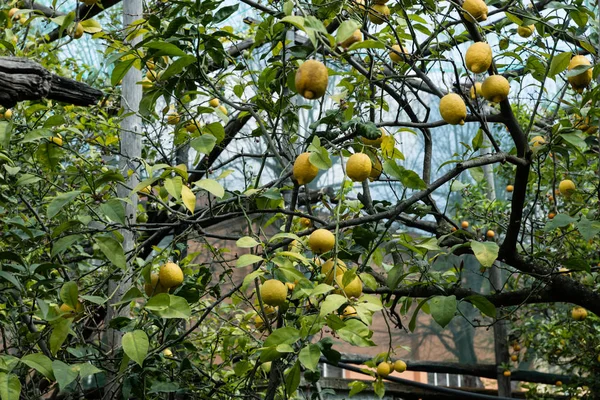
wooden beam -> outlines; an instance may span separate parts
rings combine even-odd
[[[84,83],[55,75],[50,72],[37,63],[25,58],[9,57],[0,57],[0,86],[2,90],[0,94],[0,105],[9,108],[22,101],[48,99],[75,105],[86,106],[96,104],[104,93]]]

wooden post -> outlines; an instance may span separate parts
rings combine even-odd
[[[123,114],[127,115],[121,122],[120,142],[121,154],[119,161],[119,168],[126,180],[124,185],[118,187],[117,192],[118,197],[124,198],[128,197],[131,189],[139,183],[138,175],[139,161],[141,154],[141,119],[138,114],[139,106],[142,96],[142,87],[137,83],[142,80],[141,71],[135,68],[131,68],[122,80],[122,102]],[[132,282],[125,278],[131,275],[128,270],[120,274],[116,273],[109,282],[109,294],[113,302],[120,300]],[[142,0],[128,0],[123,3],[123,24],[126,34],[131,23],[142,18]],[[132,193],[130,197],[130,204],[125,205],[126,224],[136,223],[136,219],[138,198],[136,193]],[[120,331],[110,329],[107,333],[107,345],[113,353],[121,346],[122,335]],[[126,256],[134,249],[135,241],[133,233],[128,229],[123,229],[119,232],[123,235],[123,249]],[[120,385],[116,381],[105,390],[104,399],[118,398],[117,391]],[[107,324],[114,318],[127,312],[126,308],[119,312],[118,308],[108,307],[106,320]],[[141,40],[141,35],[131,41],[132,47]]]

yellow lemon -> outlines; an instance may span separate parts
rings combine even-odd
[[[535,31],[535,24],[525,26],[525,25],[517,27],[517,34],[523,38],[527,38],[531,36]]]
[[[585,88],[589,85],[592,79],[592,70],[591,68],[577,75],[568,77],[568,81],[571,85],[578,93],[582,93]],[[568,66],[568,72],[575,68],[582,65],[591,65],[590,61],[584,56],[580,55],[575,55],[571,60]]]
[[[221,111],[224,115],[228,115],[228,111],[226,107],[224,105],[220,105],[217,109]]]
[[[257,329],[261,329],[264,325],[264,321],[262,317],[258,315],[256,315],[253,320],[254,324]]]
[[[318,172],[318,168],[312,164],[309,160],[310,153],[306,152],[299,155],[296,159],[294,163],[293,170],[293,176],[296,181],[301,185],[308,184],[317,176]]]
[[[572,309],[572,318],[576,321],[581,321],[587,318],[587,311],[585,308],[577,306]]]
[[[11,18],[13,18],[15,16],[16,12],[20,11],[19,10],[19,8],[11,8],[8,13],[8,17]]]
[[[145,283],[144,288],[145,293],[149,296],[149,297],[160,293],[164,293],[168,292],[168,289],[163,286],[163,285],[159,283],[159,274],[157,273],[152,273],[151,276],[151,280],[149,283]]]
[[[358,276],[356,277],[349,283],[344,287],[342,283],[343,279],[343,275],[336,275],[336,281],[345,295],[349,298],[359,298],[362,294],[363,286],[362,282]]]
[[[491,48],[488,43],[481,42],[477,42],[470,46],[467,51],[465,57],[465,61],[467,69],[474,73],[479,74],[484,72],[488,70],[492,63],[492,52]]]
[[[209,106],[210,106],[214,108],[219,107],[220,103],[219,99],[215,98],[214,98],[209,101]]]
[[[163,355],[166,357],[172,357],[173,355],[172,351],[168,348],[163,351]]]
[[[285,284],[278,280],[274,279],[269,279],[262,284],[260,290],[261,297],[264,303],[268,305],[274,306],[278,306],[284,304],[286,300],[288,289]]]
[[[394,370],[400,373],[404,372],[407,368],[407,364],[404,361],[400,360],[396,360],[394,364]]]
[[[176,264],[172,262],[168,262],[159,268],[159,281],[162,286],[168,289],[179,285],[183,282],[184,278],[183,272],[180,267]]]
[[[536,136],[532,138],[530,142],[532,145],[532,147],[537,147],[542,145],[546,143],[545,139],[541,136]]]
[[[82,24],[78,22],[76,26],[73,34],[73,38],[78,39],[82,37],[84,33],[84,29]]]
[[[405,46],[401,47],[400,45],[396,44],[391,47],[393,51],[389,52],[390,59],[391,59],[393,63],[399,64],[404,63],[407,59],[408,61],[408,57],[403,56],[402,54],[408,54],[408,53]]]
[[[379,25],[384,23],[390,15],[390,9],[384,4],[375,4],[370,7],[368,15],[369,20],[374,24]]]
[[[480,82],[475,82],[475,83],[470,89],[470,95],[471,99],[475,100],[476,98],[481,96],[481,91],[482,83]]]
[[[354,317],[358,316],[355,308],[349,305],[345,307],[342,313],[341,318],[344,319]]]
[[[466,20],[472,22],[477,21],[481,22],[487,20],[488,8],[486,4],[483,0],[465,0],[462,6],[464,12],[464,16]]]
[[[380,147],[382,142],[384,138],[387,134],[386,130],[382,127],[380,127],[381,134],[382,135],[375,139],[369,139],[365,137],[361,137],[361,141],[366,145],[372,146],[375,147]]]
[[[354,153],[348,160],[346,166],[346,173],[350,179],[356,182],[361,182],[368,178],[371,174],[372,164],[371,160],[367,154],[363,153]]]
[[[151,81],[146,77],[142,79],[141,83],[143,91],[144,91],[151,89],[153,86],[152,81]]]
[[[295,81],[296,91],[301,95],[307,99],[311,99],[312,100],[320,98],[325,94],[328,83],[328,71],[324,64],[316,60],[308,60],[301,65],[295,75]]]
[[[352,45],[352,44],[360,42],[363,40],[363,36],[360,30],[361,29],[356,29],[351,36],[346,39],[342,42],[341,41],[340,46],[346,49]]]
[[[481,91],[482,96],[487,100],[493,102],[501,102],[507,98],[510,90],[510,85],[507,79],[500,75],[492,75],[485,79],[482,84]]]
[[[341,260],[337,258],[336,264],[334,269],[334,263],[333,259],[330,259],[321,265],[321,273],[325,275],[324,283],[331,284],[333,281],[334,274],[333,271],[335,268],[335,275],[336,277],[344,274],[347,269],[345,263]]]
[[[61,135],[57,135],[56,137],[54,136],[50,138],[50,141],[59,146],[62,146],[63,144],[63,139],[59,136]]]
[[[559,184],[559,192],[563,195],[568,197],[572,195],[575,191],[576,187],[573,181],[571,180],[562,180]]]
[[[507,185],[506,187],[506,191],[509,192],[513,192],[514,190],[514,186],[512,185]]]
[[[392,371],[392,369],[389,363],[385,362],[381,362],[377,367],[377,373],[379,376],[384,378],[388,376]]]
[[[322,228],[314,231],[309,237],[309,246],[313,252],[318,254],[327,252],[333,249],[335,245],[335,238],[334,234],[327,230]]]
[[[180,122],[180,118],[179,114],[175,111],[171,111],[167,116],[167,123],[170,125],[175,125],[179,123]]]
[[[301,217],[299,221],[301,226],[307,228],[311,226],[312,226],[312,221],[308,218],[304,217]]]
[[[466,106],[462,98],[458,94],[454,93],[451,93],[444,96],[440,101],[439,105],[439,109],[442,119],[448,123],[454,125],[458,124],[463,125],[467,115],[467,111]]]
[[[8,109],[7,109],[4,114],[4,118],[8,120],[9,119],[11,119],[13,114],[12,110]]]

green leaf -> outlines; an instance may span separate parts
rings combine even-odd
[[[566,70],[570,62],[572,54],[571,52],[562,52],[561,54],[555,55],[551,62],[548,74],[549,78],[554,78],[558,74]]]
[[[187,54],[174,44],[160,41],[155,41],[144,44],[147,48],[159,50],[159,54],[154,56],[160,55],[181,56],[186,56]]]
[[[52,362],[52,366],[56,380],[61,390],[63,390],[70,384],[75,381],[78,375],[78,371],[76,367],[67,364],[59,360],[55,360]]]
[[[217,24],[226,20],[227,19],[234,13],[238,10],[239,4],[234,4],[234,5],[223,7],[218,10],[214,15],[212,22],[213,24]]]
[[[285,377],[285,383],[287,396],[290,397],[295,393],[300,383],[301,377],[300,365],[297,360],[293,367],[289,369]]]
[[[245,254],[241,256],[240,256],[237,261],[236,263],[236,267],[239,268],[247,266],[263,260],[263,258],[259,256],[251,254]]]
[[[105,236],[98,236],[94,238],[96,243],[99,247],[102,252],[107,258],[111,262],[117,267],[122,269],[126,269],[126,260],[123,249],[122,245],[118,241],[111,237]]]
[[[330,158],[329,153],[325,148],[321,146],[320,140],[316,135],[307,150],[310,152],[309,158],[309,162],[318,168],[322,170],[326,170],[332,167],[332,162]]]
[[[466,297],[465,296],[465,300],[470,302],[474,306],[479,309],[481,313],[492,318],[496,318],[496,307],[486,298],[480,295],[474,295]]]
[[[418,313],[423,306],[428,302],[429,298],[425,299],[422,299],[417,306],[414,311],[410,321],[409,322],[409,331],[414,332],[416,326],[416,322],[418,314]]]
[[[299,360],[304,367],[309,370],[314,371],[316,370],[318,365],[321,353],[319,345],[314,344],[309,344],[303,347],[299,353]]]
[[[348,49],[348,51],[350,51],[360,49],[386,49],[385,44],[379,41],[375,40],[369,40],[366,40],[352,44]]]
[[[344,304],[348,302],[348,299],[344,296],[336,294],[329,294],[321,304],[320,309],[320,316],[323,317],[337,310]]]
[[[190,142],[190,146],[199,153],[204,154],[209,154],[213,149],[216,145],[217,139],[214,135],[206,133],[199,137],[194,139]]]
[[[587,145],[583,137],[583,134],[573,133],[569,134],[561,134],[560,137],[562,139],[569,144],[573,145],[577,150],[584,151],[587,147]]]
[[[16,183],[17,186],[23,186],[31,184],[36,183],[42,179],[38,177],[37,176],[29,174],[21,174]]]
[[[207,134],[209,134],[213,136],[217,139],[217,143],[220,143],[225,137],[225,132],[224,128],[220,122],[213,122],[203,127],[203,136]]]
[[[81,295],[80,297],[84,300],[85,300],[98,305],[101,305],[107,302],[108,299],[105,298],[100,296],[86,295]]]
[[[190,188],[185,185],[182,185],[181,193],[181,197],[184,204],[187,209],[193,214],[193,213],[195,209],[196,201],[196,197],[195,195]]]
[[[582,271],[591,272],[590,264],[589,261],[587,261],[579,257],[571,257],[569,258],[563,262],[563,265],[568,269],[576,271]]]
[[[255,240],[255,239],[249,236],[244,236],[236,241],[236,246],[242,248],[251,248],[259,245],[260,243]]]
[[[484,176],[484,172],[482,167],[475,167],[468,169],[468,170],[471,176],[476,182],[480,182],[483,180]]]
[[[68,336],[72,321],[72,318],[59,318],[56,322],[52,324],[52,332],[49,340],[51,353],[54,355],[56,355],[58,351]]]
[[[339,27],[336,33],[336,39],[337,43],[340,43],[347,39],[351,37],[354,33],[362,24],[350,19],[343,22]]]
[[[21,143],[27,143],[37,141],[37,140],[50,138],[52,135],[52,131],[49,129],[45,128],[41,128],[39,129],[35,129],[30,131],[26,134],[25,135],[21,141]]]
[[[185,68],[191,64],[195,63],[198,60],[193,56],[187,55],[178,59],[171,64],[169,66],[160,77],[160,80],[166,80],[173,76],[174,76],[182,72]]]
[[[18,279],[11,272],[5,271],[0,270],[0,278],[4,278],[5,279],[11,283],[17,288],[21,291],[22,287]]]
[[[350,383],[349,382],[348,387],[351,389],[349,393],[349,397],[351,397],[361,392],[367,388],[368,386],[367,384],[361,381],[354,381]]]
[[[101,205],[100,209],[104,215],[112,221],[124,225],[126,224],[125,215],[125,209],[121,200],[117,199],[110,199]]]
[[[281,344],[292,344],[300,339],[300,333],[297,329],[290,327],[285,327],[274,330],[264,342],[264,347],[272,347],[277,346]]]
[[[505,12],[506,18],[512,22],[519,26],[523,25],[523,20],[516,16],[508,12]]]
[[[374,392],[380,399],[384,397],[385,393],[385,386],[382,379],[376,379],[373,383],[373,388]]]
[[[21,391],[21,384],[17,375],[4,373],[0,373],[0,400],[19,400]]]
[[[591,221],[584,216],[582,216],[581,219],[577,225],[577,228],[584,239],[584,240],[588,241],[595,237],[600,231],[600,221]]]
[[[76,366],[79,371],[80,378],[84,378],[98,373],[104,372],[103,371],[95,366],[88,362],[88,363],[77,364]]]
[[[311,296],[315,296],[319,295],[326,294],[334,290],[334,287],[323,283],[318,285],[308,294]]]
[[[81,237],[81,235],[70,235],[61,238],[54,242],[52,248],[51,254],[53,258],[54,257],[59,254],[63,252],[73,244],[78,241]]]
[[[78,297],[78,289],[77,285],[74,281],[70,281],[63,284],[60,291],[60,297],[63,302],[72,308],[76,309],[78,302],[79,304]]]
[[[224,196],[225,192],[224,188],[220,183],[213,179],[207,179],[202,179],[198,181],[194,182],[194,185],[202,189],[207,191],[213,195],[218,198],[222,198]]]
[[[406,187],[410,189],[425,189],[427,186],[417,173],[411,170],[408,170],[401,166],[397,164],[395,160],[391,159],[385,161],[383,165],[383,169],[385,173],[392,177],[397,179]]]
[[[187,319],[191,317],[191,309],[186,299],[185,298],[173,295],[169,295],[169,304],[166,308],[156,311],[156,314],[162,318],[169,319]]]
[[[52,218],[57,215],[60,211],[64,209],[66,205],[72,201],[82,193],[79,191],[72,191],[68,192],[62,193],[58,195],[52,200],[48,206],[47,210],[47,214],[48,218]]]
[[[292,24],[294,26],[299,29],[304,31],[305,30],[304,23],[304,18],[300,16],[286,16],[280,20],[280,22],[284,22]]]
[[[283,8],[284,14],[287,16],[292,14],[294,6],[294,2],[290,0],[289,0],[284,3]]]
[[[436,296],[431,299],[429,303],[431,314],[434,320],[444,329],[453,318],[457,309],[457,302],[456,298],[453,294],[452,296]]]
[[[123,349],[126,355],[135,362],[142,366],[143,366],[143,362],[148,352],[149,346],[149,342],[148,337],[144,331],[140,330],[135,330],[135,331],[126,333],[122,339],[122,343]]]
[[[132,57],[132,58],[116,63],[114,68],[111,74],[111,86],[118,86],[123,78],[135,63],[137,59]]]
[[[151,297],[147,302],[145,306],[146,309],[152,311],[159,311],[166,310],[170,305],[171,298],[169,294],[165,293],[161,293]]]
[[[181,176],[177,176],[173,178],[167,178],[164,182],[164,186],[167,191],[172,197],[178,201],[180,200],[180,196],[183,184]]]
[[[557,214],[555,217],[547,222],[545,227],[545,231],[550,231],[555,229],[558,228],[564,227],[576,221],[576,219],[566,214]]]
[[[30,368],[34,369],[50,380],[55,380],[52,365],[52,361],[45,355],[41,353],[32,353],[24,356],[19,360]]]
[[[491,267],[498,256],[499,250],[499,246],[495,242],[487,241],[485,242],[471,241],[471,247],[475,256],[482,266],[487,267]]]
[[[593,68],[593,65],[578,65],[578,66],[574,68],[567,72],[566,76],[567,78],[575,76],[582,74],[588,70],[589,69]]]

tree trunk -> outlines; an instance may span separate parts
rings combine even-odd
[[[131,68],[123,79],[122,88],[122,102],[123,114],[128,116],[122,120],[120,138],[121,155],[119,161],[119,168],[126,180],[125,185],[118,186],[117,193],[118,197],[123,198],[128,197],[131,189],[139,183],[137,172],[141,155],[141,140],[139,135],[141,130],[141,119],[137,113],[142,96],[142,87],[136,83],[142,80],[141,71],[135,68]],[[124,277],[130,276],[129,271],[122,271],[113,274],[113,278],[109,282],[109,294],[113,302],[120,300],[132,282]],[[133,22],[142,18],[142,0],[129,0],[123,3],[123,25],[126,31],[128,26]],[[130,197],[130,204],[125,204],[126,218],[126,224],[135,223],[137,211],[137,194],[133,193]],[[121,345],[122,332],[114,329],[108,329],[107,345],[114,354]],[[119,232],[123,235],[123,250],[127,256],[134,248],[135,242],[133,233],[128,229],[123,229]],[[106,320],[107,324],[114,318],[121,315],[126,315],[127,307],[121,309],[108,307]],[[115,381],[108,388],[105,393],[104,399],[118,398],[117,391],[119,384]],[[141,35],[131,42],[132,47],[141,40]]]
[[[511,382],[510,378],[503,375],[503,370],[500,365],[510,363],[508,348],[508,341],[507,324],[502,315],[498,313],[493,329],[495,355],[495,359],[497,368],[498,396],[511,397]],[[492,166],[486,165],[482,167],[486,181],[486,198],[491,201],[496,201],[494,176]],[[493,290],[498,291],[503,287],[503,282],[502,271],[495,262],[490,269],[490,279]],[[490,142],[485,134],[479,154],[484,155],[490,147]],[[500,308],[496,311],[500,313]]]

